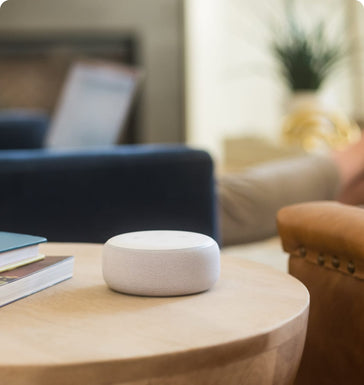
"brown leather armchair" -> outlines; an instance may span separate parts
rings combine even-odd
[[[295,385],[364,385],[364,209],[332,202],[311,202],[285,207],[278,213],[277,222],[284,250],[290,253],[289,272],[305,284],[309,291],[311,298],[310,311],[306,343]]]

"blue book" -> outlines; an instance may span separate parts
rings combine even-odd
[[[4,232],[0,232],[0,272],[16,268],[23,265],[37,261],[45,257],[39,253],[39,244],[47,241],[47,239],[43,237],[23,234]]]

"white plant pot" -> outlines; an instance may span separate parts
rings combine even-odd
[[[330,109],[331,104],[326,96],[322,93],[318,91],[312,91],[309,90],[305,91],[297,91],[289,94],[285,104],[285,113],[289,114],[301,110],[326,110]]]

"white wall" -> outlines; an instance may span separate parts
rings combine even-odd
[[[268,48],[269,30],[268,23],[273,15],[280,17],[282,10],[282,0],[187,0],[185,4],[186,22],[187,113],[187,137],[190,144],[206,148],[218,159],[222,156],[222,139],[229,136],[256,135],[277,139],[279,135],[285,100],[290,96],[276,72]],[[325,93],[346,111],[351,113],[352,101],[350,93],[350,78],[347,71],[343,70],[326,84]],[[303,4],[308,8],[308,20],[313,15],[327,17],[327,21],[332,21],[330,14],[336,12],[335,18],[341,19],[342,0],[304,0]]]

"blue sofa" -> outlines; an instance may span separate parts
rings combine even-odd
[[[175,229],[201,232],[218,240],[218,234],[212,160],[206,152],[192,149],[179,145],[130,145],[82,150],[53,150],[41,148],[24,149],[26,140],[25,132],[34,138],[34,130],[39,134],[45,127],[44,117],[39,117],[40,129],[33,121],[25,130],[23,126],[29,123],[25,116],[9,125],[9,119],[4,123],[0,117],[0,149],[0,209],[0,230],[42,235],[50,241],[104,242],[111,236],[125,232],[152,229]],[[13,130],[13,138],[17,136],[16,131],[21,133],[17,141],[19,148],[10,149],[4,133]]]
[[[23,110],[6,110],[0,112],[0,149],[31,149],[43,147],[45,136],[47,132],[49,121],[48,116],[42,112]]]

